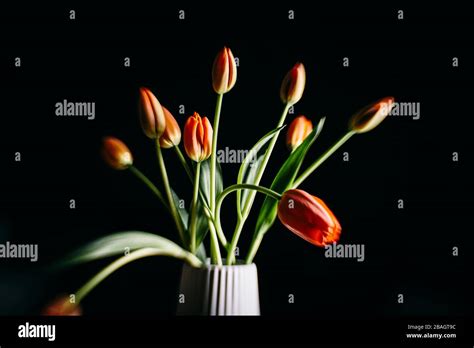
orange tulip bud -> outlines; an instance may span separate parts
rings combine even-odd
[[[181,131],[179,126],[176,120],[173,116],[168,109],[163,106],[163,111],[164,113],[166,126],[164,132],[161,136],[159,140],[161,147],[166,149],[171,147],[176,146],[180,143],[181,139]]]
[[[147,137],[154,139],[159,138],[163,133],[165,129],[165,117],[164,112],[161,105],[158,100],[150,90],[144,87],[140,88],[139,113],[141,125],[143,130]]]
[[[338,241],[341,233],[341,226],[334,215],[322,200],[304,191],[296,189],[285,191],[278,205],[278,216],[283,225],[298,236],[317,246],[324,246]]]
[[[210,157],[212,148],[212,138],[213,132],[212,127],[207,117],[201,118],[199,114],[196,112],[188,118],[184,128],[184,147],[189,158],[196,162],[200,162]]]
[[[349,128],[357,133],[364,133],[369,131],[378,126],[390,113],[394,105],[394,97],[386,97],[365,107],[353,115],[349,123]]]
[[[103,140],[102,155],[106,163],[115,169],[120,170],[126,169],[133,164],[133,157],[130,151],[126,145],[120,140],[114,137],[105,137]]]
[[[302,115],[303,116],[296,117],[291,123],[288,130],[286,142],[290,150],[293,150],[298,147],[313,130],[313,125],[311,121]]]
[[[214,61],[212,71],[212,76],[213,88],[217,94],[223,94],[228,92],[232,89],[236,82],[237,76],[237,69],[234,57],[230,49],[225,46],[217,55]]]
[[[306,75],[304,65],[301,63],[297,63],[286,75],[282,83],[280,91],[280,96],[282,101],[287,104],[292,105],[298,102],[301,98],[303,94],[305,86],[306,79]]]
[[[63,295],[58,297],[45,308],[43,310],[41,314],[47,316],[79,316],[83,313],[80,307],[74,303],[71,303],[70,299],[68,295]]]

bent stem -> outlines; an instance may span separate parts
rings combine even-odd
[[[203,205],[205,214],[210,224],[211,222],[215,226],[215,222],[212,216],[212,213],[204,195],[199,188],[199,198]],[[190,180],[193,185],[193,178],[192,169],[188,165],[181,151],[178,146],[175,146],[175,150],[179,159],[187,173]],[[224,234],[217,229],[218,237],[221,244],[226,248],[228,247],[228,243],[226,238]],[[216,231],[216,229],[213,230]]]
[[[187,244],[186,243],[184,232],[184,228],[182,224],[181,220],[178,214],[172,195],[167,173],[166,168],[162,154],[161,148],[159,142],[158,137],[155,142],[158,161],[166,194],[168,200],[170,212],[174,220],[183,246]]]
[[[190,250],[193,254],[194,253],[196,249],[196,219],[198,195],[199,191],[200,169],[201,162],[197,162],[194,183],[194,184],[191,213],[190,230],[190,237],[191,241],[190,246]]]
[[[325,152],[310,166],[295,180],[292,186],[293,189],[296,188],[309,176],[326,160],[339,148],[356,133],[353,131],[349,131],[343,136]],[[251,244],[248,254],[245,260],[245,264],[250,264],[253,260],[256,254],[263,239],[264,234],[258,234],[254,239]]]
[[[149,178],[142,173],[139,169],[132,165],[132,166],[129,167],[129,170],[139,179],[156,195],[164,206],[169,210],[169,208],[162,194],[157,187],[153,184]]]
[[[270,197],[278,201],[281,199],[281,195],[275,191],[265,187],[256,185],[248,184],[236,184],[228,187],[218,196],[216,206],[215,219],[217,228],[221,230],[220,215],[220,211],[224,198],[230,193],[235,191],[244,189],[248,189],[265,194]],[[231,243],[227,249],[228,254],[227,259],[227,264],[230,265],[234,262],[235,255],[234,251],[236,247],[239,238],[239,234],[234,234]]]
[[[256,193],[255,191],[249,193],[245,202],[242,212],[242,216],[238,217],[236,226],[234,232],[233,237],[233,241],[235,238],[235,245],[237,244],[244,225],[252,207],[253,203]],[[258,171],[256,176],[255,185],[259,185],[261,179],[265,170],[275,145],[278,138],[279,133],[277,133],[271,140],[266,151],[261,165]],[[278,128],[282,126],[285,120],[291,105],[287,103],[285,106],[276,128]],[[231,262],[233,262],[235,257],[233,251],[228,259],[232,258]]]
[[[325,152],[310,166],[293,182],[292,188],[296,188],[309,176],[327,159],[338,149],[356,133],[353,131],[349,131],[343,136]]]
[[[93,277],[75,293],[75,298],[76,304],[79,304],[97,285],[114,272],[123,266],[138,259],[151,256],[172,256],[176,257],[176,253],[169,253],[159,249],[153,248],[142,248],[120,258],[114,261]],[[183,253],[182,257],[179,257],[195,267],[198,267],[202,265],[201,261],[193,255],[188,253]]]

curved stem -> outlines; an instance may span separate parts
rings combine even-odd
[[[149,178],[142,173],[139,169],[134,166],[130,166],[129,169],[132,173],[144,183],[159,199],[164,206],[169,210],[169,208],[162,194],[157,187],[153,184]]]
[[[191,181],[193,180],[193,176],[192,171],[189,166],[182,152],[178,146],[174,146],[175,151],[186,172],[188,176]]]
[[[188,165],[181,151],[178,146],[175,146],[175,150],[177,154],[180,161],[185,169],[191,182],[192,184],[193,182],[193,177],[192,170]],[[209,221],[210,223],[215,224],[215,222],[212,216],[212,213],[208,204],[201,190],[199,190],[199,197],[203,205],[206,217]],[[225,247],[223,248],[227,248],[228,244],[227,240],[224,234],[219,232],[219,230],[217,230],[219,242]],[[216,230],[215,228],[214,231]]]
[[[184,232],[184,228],[181,220],[179,216],[175,205],[170,186],[167,173],[166,168],[158,138],[156,138],[155,142],[158,161],[160,169],[162,176],[163,183],[168,201],[171,214],[175,222],[183,247],[186,243]]]
[[[138,259],[151,256],[172,256],[177,257],[175,253],[166,252],[160,249],[152,248],[142,248],[120,258],[114,261],[93,277],[76,292],[75,295],[76,304],[79,304],[88,293],[94,289],[97,285],[114,272],[123,266]],[[187,253],[183,253],[182,257],[178,257],[185,260],[193,266],[198,267],[202,265],[199,259],[195,258],[194,255]]]
[[[233,239],[236,239],[235,245],[237,243],[247,218],[250,212],[255,196],[256,192],[250,192],[248,195],[243,207],[242,214],[238,219],[233,235]],[[266,151],[261,165],[257,173],[255,183],[258,186],[262,177],[271,155],[274,147],[278,138],[279,133],[276,133],[270,142]],[[278,123],[277,128],[281,127],[285,120],[288,112],[291,105],[286,104],[283,111]],[[234,256],[232,252],[232,259]]]
[[[199,189],[200,171],[200,167],[201,163],[197,161],[194,185],[192,203],[191,211],[190,230],[190,240],[191,238],[190,246],[190,250],[193,254],[196,249],[196,218],[198,197]]]
[[[244,189],[248,189],[266,194],[268,196],[276,200],[281,200],[281,195],[275,191],[268,188],[256,185],[246,184],[236,184],[228,187],[218,196],[216,204],[215,219],[217,228],[221,230],[220,215],[220,211],[223,201],[228,194],[235,191]],[[227,264],[231,265],[235,258],[234,251],[241,233],[234,233],[231,243],[228,248]],[[240,223],[240,221],[237,222]]]
[[[327,159],[340,147],[356,133],[353,131],[349,131],[343,136],[325,152],[310,166],[293,182],[292,188],[296,188],[310,175]]]

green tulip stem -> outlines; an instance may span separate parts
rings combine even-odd
[[[132,173],[146,185],[159,199],[164,206],[169,210],[169,208],[162,194],[157,187],[153,184],[149,178],[142,173],[139,169],[134,166],[130,166],[129,169]]]
[[[216,210],[215,216],[216,226],[219,229],[221,229],[220,216],[220,211],[223,201],[226,196],[232,192],[244,189],[249,189],[255,192],[259,192],[264,194],[276,200],[281,200],[281,195],[275,191],[265,187],[256,185],[246,184],[236,184],[228,187],[217,197]],[[239,238],[239,234],[234,234],[231,242],[228,248],[227,264],[230,265],[234,262],[235,255],[234,251],[236,247]]]
[[[235,240],[235,244],[237,244],[239,238],[247,218],[251,210],[256,193],[256,191],[251,191],[248,195],[243,207],[242,216],[238,216],[237,222],[232,239]],[[255,181],[255,185],[259,185],[261,179],[263,175],[273,150],[275,145],[278,138],[278,133],[273,136],[273,137],[269,144],[264,156],[262,163],[256,175]],[[287,103],[284,108],[279,120],[278,124],[276,128],[282,127],[284,123],[289,110],[292,105]],[[229,255],[232,259],[230,262],[234,261],[235,256],[231,249]]]
[[[162,179],[170,209],[170,212],[175,222],[181,241],[183,246],[186,245],[186,241],[184,231],[184,227],[182,223],[181,219],[178,214],[172,194],[170,186],[166,168],[158,138],[157,138],[155,142],[156,151],[159,165],[161,173]]]
[[[94,276],[75,293],[75,304],[78,305],[84,298],[88,294],[100,283],[111,274],[123,266],[138,259],[151,256],[171,256],[176,257],[176,254],[167,252],[160,249],[152,248],[142,248],[125,255],[114,261]],[[195,256],[189,253],[184,253],[181,258],[190,264],[195,267],[200,267],[202,264]]]
[[[304,171],[293,183],[292,188],[296,188],[309,176],[326,160],[338,149],[356,133],[354,131],[350,130],[335,143]]]
[[[216,159],[219,124],[223,98],[223,94],[218,94],[216,104],[213,126],[212,149],[211,155],[210,170],[210,210],[214,216],[215,211],[216,195],[216,173],[217,157]],[[216,251],[210,255],[214,256],[215,260],[212,259],[213,263],[222,264],[222,261],[220,256],[220,252],[217,253],[219,246],[212,245],[217,241],[215,234],[216,231],[211,228],[210,230],[211,234],[211,251]]]
[[[185,170],[192,184],[194,185],[194,180],[193,176],[194,176],[193,172],[191,168],[187,163],[186,160],[178,146],[175,146],[175,150],[177,155]],[[200,189],[199,192],[199,197],[203,206],[206,217],[210,223],[214,224],[215,222],[212,216],[212,213],[204,195]],[[224,234],[218,232],[218,238],[222,245],[226,248],[228,243],[226,238]]]
[[[193,176],[192,171],[187,162],[182,152],[179,147],[180,146],[174,146],[174,148],[179,160],[183,166],[188,176],[191,181],[193,180]]]
[[[193,194],[191,210],[190,231],[190,240],[191,238],[190,250],[193,254],[196,250],[196,231],[197,207],[199,188],[200,173],[200,169],[201,163],[197,161],[196,167]]]

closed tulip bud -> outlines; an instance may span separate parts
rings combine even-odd
[[[114,137],[105,137],[103,140],[102,155],[106,163],[115,169],[120,170],[126,169],[133,164],[133,157],[130,151],[126,145],[120,140]]]
[[[161,136],[159,140],[161,147],[166,149],[171,147],[176,146],[180,143],[181,139],[181,131],[179,126],[176,120],[173,116],[168,109],[163,106],[163,111],[164,113],[166,126],[164,132]]]
[[[394,105],[394,97],[386,97],[365,107],[353,115],[349,123],[349,128],[357,133],[364,133],[369,131],[373,129],[379,125],[390,113]]]
[[[287,135],[286,141],[288,146],[290,150],[293,150],[299,146],[313,130],[313,125],[311,121],[302,115],[295,118],[291,123],[288,130]]]
[[[225,46],[217,55],[214,61],[212,71],[212,79],[214,91],[218,94],[223,94],[228,92],[232,89],[236,82],[237,76],[237,68],[234,57],[230,49]]]
[[[292,105],[298,102],[301,98],[303,94],[305,86],[306,79],[306,75],[304,65],[301,63],[297,63],[286,75],[282,83],[280,91],[280,95],[281,99],[285,104]]]
[[[57,298],[46,307],[42,310],[42,315],[47,316],[79,316],[83,313],[80,307],[74,303],[71,303],[70,299],[68,295],[64,295]]]
[[[140,93],[139,104],[139,112],[140,122],[143,130],[147,137],[154,139],[159,138],[163,133],[165,129],[165,117],[163,109],[157,98],[155,96],[149,89],[145,88],[140,88],[139,95]]]
[[[298,236],[315,245],[321,247],[338,241],[341,233],[341,226],[334,215],[322,200],[304,191],[296,189],[291,189],[284,193],[278,205],[278,216],[283,225]]]
[[[189,117],[184,128],[184,146],[187,154],[190,159],[196,162],[200,162],[210,157],[212,148],[212,141],[213,129],[207,117],[201,118],[199,114],[195,111],[194,115]]]

